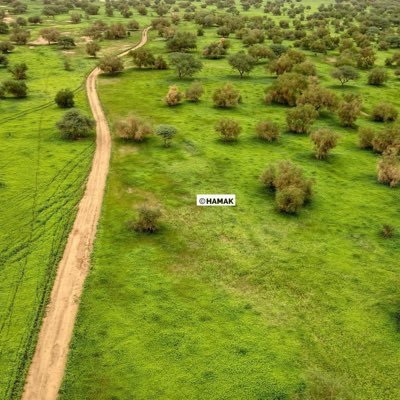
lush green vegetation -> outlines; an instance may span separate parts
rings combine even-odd
[[[292,3],[307,7],[305,15],[319,12],[301,22],[307,37],[296,40],[287,32],[294,29],[288,2],[249,2],[244,2],[220,2],[221,8],[211,2],[181,2],[172,6],[148,7],[148,16],[141,16],[139,2],[126,4],[133,14],[126,19],[114,8],[114,16],[105,16],[107,5],[100,4],[99,15],[84,18],[74,25],[66,12],[28,27],[34,41],[42,28],[56,27],[65,36],[72,37],[78,46],[66,49],[71,41],[57,38],[58,44],[18,46],[7,56],[10,65],[26,62],[28,95],[25,99],[0,99],[2,113],[0,191],[2,205],[0,221],[5,233],[0,240],[1,261],[0,312],[0,397],[17,398],[55,269],[74,214],[94,148],[90,139],[71,142],[60,139],[55,124],[65,112],[52,102],[60,89],[77,89],[96,59],[85,54],[87,30],[99,18],[109,23],[137,21],[143,28],[167,8],[166,18],[182,17],[164,30],[152,29],[148,52],[125,60],[125,71],[115,76],[101,76],[98,89],[115,136],[109,183],[91,270],[84,293],[61,397],[65,400],[98,399],[298,399],[398,399],[399,331],[398,253],[399,249],[399,190],[377,181],[378,155],[359,147],[358,127],[364,127],[362,147],[379,149],[384,139],[374,136],[385,129],[381,120],[390,121],[400,108],[400,79],[395,76],[398,23],[387,13],[397,14],[396,2],[389,0],[370,2],[341,2],[335,19],[327,1],[303,0]],[[295,215],[278,212],[272,191],[267,191],[259,178],[266,168],[281,160],[290,160],[312,179],[313,195]],[[301,82],[316,84],[331,92],[322,92],[326,102],[303,124],[301,106],[293,113],[295,132],[332,132],[329,156],[314,147],[318,136],[287,132],[287,112],[297,101],[276,91],[277,73],[288,86],[291,72],[304,75]],[[202,27],[190,18],[190,8],[231,18],[238,9],[249,26],[261,23],[251,17],[262,17],[266,54],[256,61],[260,49],[248,50],[247,44],[259,39],[261,32],[228,32],[218,19]],[[116,53],[132,44],[140,35],[136,29],[114,41],[109,37],[121,34],[119,27],[101,32],[99,57]],[[196,193],[236,193],[236,208],[196,208]],[[229,119],[239,124],[237,140],[225,143],[214,130],[219,121]],[[215,91],[229,83],[242,95],[229,97],[229,108],[215,107]],[[143,218],[143,204],[162,210],[159,227],[137,222],[139,214]],[[162,138],[150,134],[162,124],[178,128],[176,134],[166,147]],[[380,165],[396,168],[398,141]],[[25,18],[41,14],[44,4],[28,1]],[[190,56],[174,55],[176,69],[163,69],[170,60],[169,50],[186,50]],[[372,31],[357,29],[368,11],[375,19]],[[88,112],[83,90],[75,91],[75,107]],[[303,93],[299,105],[315,102],[314,91]],[[174,30],[194,33],[185,44]],[[383,81],[378,70],[371,79],[372,64],[385,69]],[[11,78],[9,71],[0,67],[0,82]],[[279,45],[294,46],[307,56],[287,51]],[[285,52],[282,58],[271,57],[271,51]],[[316,31],[329,20],[328,31]],[[220,38],[229,34],[230,47]],[[260,130],[269,130],[263,139]],[[10,35],[0,34],[0,42]],[[377,107],[383,100],[390,105]]]
[[[129,69],[117,77],[101,77],[99,86],[100,94],[111,125],[132,114],[156,124],[171,124],[179,130],[168,149],[157,136],[139,144],[115,139],[109,186],[91,271],[84,294],[61,399],[79,399],[82,393],[89,399],[157,398],[320,399],[397,399],[400,394],[395,384],[400,353],[398,349],[398,236],[385,240],[381,234],[383,224],[397,224],[399,192],[377,182],[376,173],[377,155],[359,148],[356,128],[343,128],[333,112],[322,110],[312,129],[327,128],[340,135],[337,146],[324,161],[317,160],[309,136],[286,133],[286,106],[264,104],[264,90],[276,80],[259,62],[248,78],[241,79],[225,59],[209,60],[201,57],[203,47],[218,39],[215,28],[207,29],[197,40],[197,53],[204,67],[193,79],[178,79],[174,71]],[[306,176],[315,179],[313,199],[296,217],[278,213],[272,195],[263,188],[259,178],[266,166],[286,158],[302,167]],[[307,59],[316,64],[320,85],[335,91],[338,96],[349,93],[362,94],[363,112],[356,124],[381,129],[381,125],[372,123],[369,115],[379,96],[399,107],[399,83],[393,75],[385,87],[368,86],[368,71],[359,70],[360,79],[342,87],[331,75],[338,52],[334,50],[323,56],[306,51]],[[162,226],[159,232],[151,236],[127,229],[142,203],[159,204],[163,209]],[[200,102],[168,107],[163,100],[169,87],[175,85],[184,93],[194,80],[200,81],[205,91]],[[195,193],[236,193],[237,208],[195,208]],[[214,90],[230,81],[241,93],[242,102],[233,109],[214,108],[212,98]],[[214,131],[214,126],[221,118],[231,118],[240,123],[242,131],[236,143],[222,143]],[[256,124],[262,120],[271,120],[279,124],[282,135],[277,142],[269,143],[256,138]],[[153,41],[146,47],[156,54],[168,58],[164,42],[153,32]],[[231,37],[230,55],[242,48],[240,40]],[[179,31],[197,31],[191,22],[180,22]],[[377,64],[382,65],[391,52],[379,52]]]

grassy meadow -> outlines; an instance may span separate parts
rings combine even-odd
[[[97,60],[86,56],[82,36],[83,25],[75,25],[67,31],[67,16],[63,15],[40,26],[31,27],[31,40],[37,39],[39,29],[48,26],[56,26],[63,32],[70,32],[76,40],[77,48],[63,51],[57,45],[45,46],[17,46],[8,57],[11,65],[25,61],[29,68],[27,74],[28,97],[24,99],[7,98],[0,100],[0,230],[0,399],[18,399],[34,348],[37,334],[58,263],[75,216],[77,203],[81,197],[94,150],[94,137],[75,142],[61,140],[55,125],[65,111],[56,107],[53,100],[58,90],[68,88],[75,90],[75,102],[77,107],[86,113],[90,113],[84,88],[85,75],[94,67]],[[105,41],[103,53],[116,53],[138,41],[141,33],[135,32],[131,37],[121,41]],[[42,5],[29,1],[29,12],[25,17],[38,13]],[[0,68],[0,82],[12,77],[6,68]],[[65,59],[70,62],[72,70],[67,71],[63,68]],[[0,40],[6,40],[8,35],[0,35]]]
[[[314,159],[310,137],[285,132],[286,107],[265,105],[262,92],[275,80],[260,63],[248,78],[239,79],[225,60],[202,60],[205,68],[194,78],[203,84],[206,93],[200,103],[168,107],[162,101],[170,85],[175,84],[183,91],[193,80],[177,80],[172,70],[162,71],[130,69],[116,77],[100,77],[99,93],[111,125],[130,114],[145,118],[155,124],[166,123],[176,126],[179,131],[170,148],[164,148],[159,138],[154,137],[141,144],[127,143],[115,138],[108,187],[90,274],[86,283],[60,400],[191,399],[316,399],[396,400],[400,397],[400,387],[396,385],[400,360],[398,316],[399,306],[399,236],[387,241],[379,235],[383,224],[398,224],[400,191],[378,183],[376,177],[377,154],[359,149],[356,129],[342,129],[333,113],[323,113],[313,127],[328,127],[340,134],[339,144],[325,162]],[[262,186],[258,178],[269,163],[288,158],[304,169],[307,176],[315,178],[315,194],[312,202],[296,216],[283,215],[276,210],[273,197]],[[375,103],[384,98],[399,107],[400,81],[393,76],[384,88],[367,87],[365,72],[357,83],[341,87],[329,76],[336,52],[326,56],[307,54],[317,66],[321,85],[342,93],[361,93],[364,101],[363,115],[357,122],[359,126],[372,125],[379,129],[384,125],[371,122],[368,114]],[[136,218],[138,206],[147,202],[159,203],[163,209],[162,230],[154,235],[138,234],[127,229],[127,222]],[[233,111],[213,108],[211,97],[214,89],[229,81],[240,90],[244,101]],[[240,122],[243,130],[237,144],[223,144],[214,131],[214,125],[221,117],[230,117]],[[195,207],[197,193],[236,193],[237,208]],[[269,144],[255,139],[255,124],[263,118],[278,122],[283,134],[278,143]],[[165,53],[165,43],[153,32],[148,47],[156,54]],[[206,29],[205,36],[198,38],[198,54],[207,43],[217,40],[215,29]],[[232,38],[231,53],[240,49],[240,42]],[[179,30],[195,30],[190,23],[182,22]],[[382,65],[388,53],[380,52],[377,64]]]

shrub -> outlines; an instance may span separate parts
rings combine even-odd
[[[222,119],[216,124],[215,128],[216,132],[220,133],[221,139],[225,142],[229,142],[236,141],[241,131],[241,127],[240,127],[239,123],[231,119]]]
[[[391,225],[387,224],[384,224],[382,227],[381,233],[384,238],[392,238],[395,234],[395,227]],[[400,322],[400,319],[399,320]]]
[[[203,49],[203,56],[208,59],[218,59],[222,58],[227,54],[227,50],[220,41],[218,42],[213,42],[211,43]]]
[[[400,162],[396,151],[392,152],[386,153],[378,163],[377,171],[378,173],[378,181],[382,183],[388,184],[391,188],[398,186],[400,179]]]
[[[115,56],[106,56],[101,59],[100,60],[98,65],[101,70],[105,73],[112,74],[116,74],[122,72],[124,68],[123,63],[121,59]]]
[[[308,82],[307,78],[303,75],[295,73],[290,72],[278,76],[272,87],[266,89],[266,95],[264,99],[267,104],[274,103],[283,104],[291,106],[295,106],[298,97],[306,90],[308,86]]]
[[[372,140],[373,150],[379,153],[383,153],[387,151],[392,148],[400,148],[400,127],[396,126],[392,127],[388,127],[382,130],[376,134]]]
[[[317,130],[311,134],[311,139],[314,144],[315,153],[316,159],[325,159],[327,156],[329,151],[337,146],[338,135],[334,132],[328,129],[321,128]]]
[[[145,67],[153,67],[155,63],[155,58],[153,54],[148,50],[142,47],[129,53],[133,60],[133,62],[136,66],[140,68]]]
[[[153,132],[151,125],[138,118],[134,116],[129,116],[125,119],[120,120],[116,123],[115,128],[116,133],[120,138],[134,141],[139,142],[143,141],[146,137],[152,134]]]
[[[14,45],[9,41],[1,41],[0,44],[0,52],[4,54],[6,54],[12,52],[14,48]]]
[[[295,133],[301,134],[308,133],[309,129],[317,117],[318,113],[313,106],[308,104],[300,105],[292,109],[287,111],[287,118],[286,116],[288,130]]]
[[[279,126],[275,123],[271,121],[261,121],[257,124],[256,128],[256,131],[258,138],[265,140],[270,142],[275,141],[279,138],[280,134]]]
[[[240,92],[234,88],[232,84],[228,83],[223,86],[223,87],[216,89],[213,95],[213,101],[215,106],[223,108],[229,108],[237,106],[241,99]]]
[[[175,106],[181,103],[183,96],[182,92],[180,92],[177,86],[174,85],[169,87],[169,90],[167,94],[164,99],[165,103],[169,106]]]
[[[131,230],[133,228],[136,232],[145,233],[153,233],[159,230],[159,220],[161,216],[161,211],[158,207],[146,205],[142,205],[137,212],[139,213],[138,220],[134,223],[128,221],[128,226]]]
[[[307,88],[297,100],[297,105],[311,104],[317,111],[324,109],[332,111],[337,107],[338,101],[336,94],[328,89],[323,88],[316,84],[312,84]]]
[[[294,65],[293,69],[291,70],[295,73],[296,73],[307,76],[315,76],[317,75],[317,71],[316,66],[312,63],[308,61],[304,61],[304,62]]]
[[[351,66],[347,65],[343,65],[338,68],[334,69],[331,74],[332,77],[339,80],[342,86],[351,80],[355,80],[359,79],[359,74],[356,69]]]
[[[280,211],[288,213],[297,213],[304,204],[312,199],[312,181],[304,176],[303,170],[289,161],[281,161],[276,164],[272,164],[265,170],[260,179],[266,188],[275,191],[275,197],[277,206]]]
[[[398,113],[396,109],[393,105],[386,103],[381,103],[376,105],[373,109],[372,114],[372,118],[374,121],[381,122],[385,122],[394,121],[397,119]]]
[[[168,69],[168,65],[166,61],[162,56],[157,56],[154,63],[154,68],[158,70],[164,70]]]
[[[194,82],[186,89],[185,96],[185,97],[188,101],[193,102],[199,102],[202,95],[203,95],[204,91],[202,84],[199,82]]]
[[[6,55],[2,54],[0,54],[0,66],[6,67],[8,65],[9,61]]]
[[[388,75],[385,69],[383,68],[373,68],[368,75],[368,84],[371,85],[379,86],[384,84],[388,79]]]
[[[338,116],[340,120],[341,125],[346,127],[350,127],[354,126],[355,122],[360,114],[362,107],[362,102],[361,97],[356,95],[351,94],[344,96],[343,101],[339,104],[338,111]]]
[[[375,132],[372,128],[366,127],[362,127],[358,129],[359,143],[359,147],[362,149],[372,149],[373,147],[373,141],[375,137]]]
[[[9,68],[9,70],[13,76],[15,80],[25,80],[27,77],[26,72],[28,69],[27,65],[24,63],[18,63],[20,64],[15,64],[14,66]]]
[[[55,99],[55,103],[61,108],[70,108],[74,107],[74,93],[69,89],[64,89],[59,91],[56,95]]]
[[[95,124],[92,119],[82,114],[79,110],[75,109],[71,109],[65,113],[63,117],[58,121],[56,125],[60,131],[62,138],[74,140],[88,136],[93,129]]]
[[[91,56],[94,57],[96,57],[97,52],[100,51],[101,47],[100,46],[97,42],[91,41],[86,44],[86,53]]]
[[[167,41],[167,49],[172,52],[186,52],[197,47],[196,42],[197,39],[195,35],[189,32],[177,32],[174,36],[174,37]]]
[[[168,125],[163,124],[156,127],[156,134],[161,137],[164,141],[164,145],[165,147],[169,147],[171,141],[176,134],[177,130],[174,126]]]
[[[7,80],[2,83],[3,95],[6,93],[10,94],[15,97],[18,98],[25,98],[27,95],[27,86],[24,81],[11,80]]]

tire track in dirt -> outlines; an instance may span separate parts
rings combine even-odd
[[[96,80],[101,72],[99,68],[95,68],[87,78],[86,87],[89,102],[96,124],[96,148],[90,173],[87,182],[85,192],[79,204],[77,215],[59,266],[50,298],[39,334],[35,352],[31,363],[26,381],[22,400],[56,400],[63,377],[70,343],[76,318],[84,282],[89,270],[89,264],[105,190],[111,152],[111,134],[96,89]],[[144,46],[147,42],[149,28],[145,28],[142,33],[141,41],[134,48],[121,53],[120,57],[125,56],[130,51]]]

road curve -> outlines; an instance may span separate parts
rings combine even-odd
[[[62,259],[58,266],[57,273],[44,319],[40,330],[36,348],[25,384],[22,400],[56,400],[63,377],[69,348],[84,282],[89,270],[89,263],[101,210],[109,167],[109,163],[111,152],[111,134],[96,89],[96,80],[101,72],[99,68],[95,68],[88,77],[86,83],[87,94],[92,113],[96,123],[96,148],[85,192],[80,202],[75,221],[67,242]],[[147,41],[149,27],[143,30],[141,40],[139,44],[118,56],[124,56],[132,50],[142,47]]]

